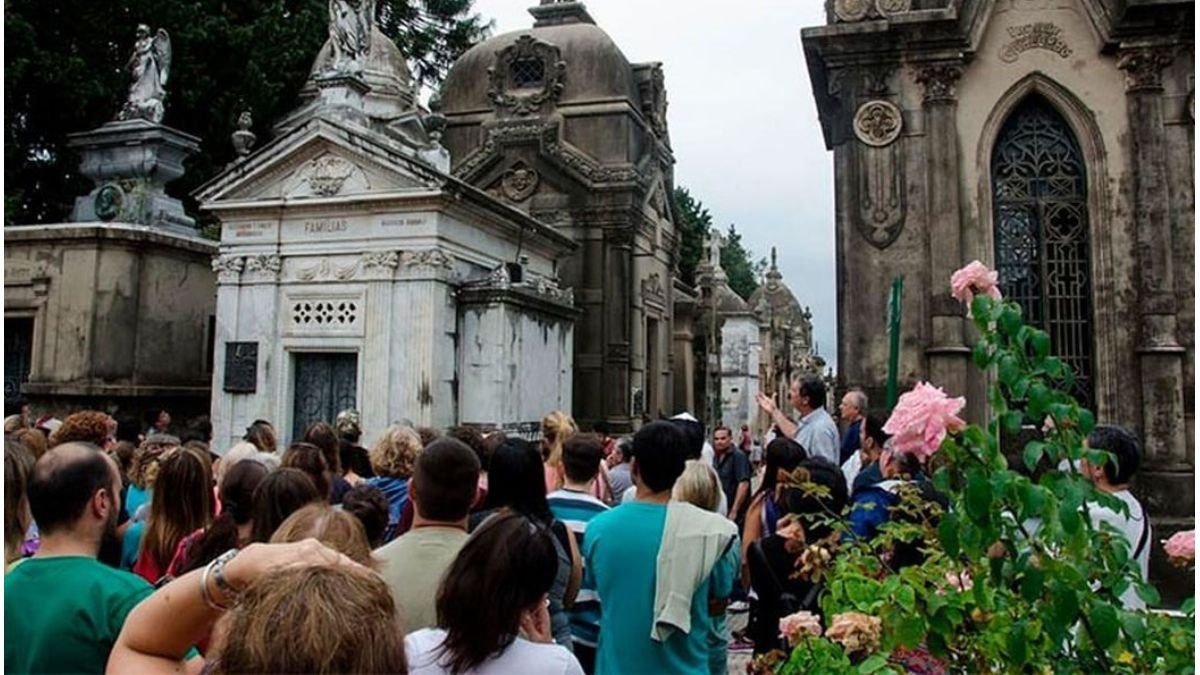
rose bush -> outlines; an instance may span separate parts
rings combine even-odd
[[[755,660],[755,670],[774,673],[947,671],[951,672],[1194,673],[1194,602],[1188,599],[1180,609],[1185,618],[1152,611],[1126,609],[1120,598],[1131,587],[1151,607],[1160,603],[1156,589],[1143,581],[1123,535],[1107,524],[1095,526],[1088,510],[1101,505],[1127,514],[1125,503],[1099,491],[1077,469],[1082,459],[1095,466],[1111,460],[1109,453],[1084,447],[1083,441],[1095,426],[1094,415],[1071,398],[1074,375],[1062,360],[1052,355],[1049,334],[1024,323],[1019,305],[1002,301],[995,274],[976,261],[953,275],[953,295],[963,301],[980,336],[971,354],[975,364],[988,373],[987,398],[989,417],[984,425],[967,424],[958,416],[966,403],[925,382],[902,396],[886,426],[895,450],[913,453],[926,460],[936,489],[945,499],[946,509],[909,483],[899,489],[892,516],[869,542],[854,536],[843,513],[825,513],[818,519],[842,534],[829,547],[829,561],[807,549],[797,550],[797,574],[824,583],[820,604],[827,628],[822,636],[805,633],[788,654],[776,653]],[[1194,532],[1184,532],[1165,542],[1166,553],[1182,565],[1194,562]],[[1014,458],[1004,454],[1002,439],[1020,432],[1027,440]],[[826,489],[799,478],[786,484],[818,493]],[[897,565],[900,550],[918,551],[915,563]]]

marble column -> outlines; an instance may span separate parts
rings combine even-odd
[[[949,295],[950,276],[964,263],[959,188],[959,150],[956,124],[957,102],[956,84],[962,74],[961,64],[954,62],[930,64],[918,70],[916,80],[924,87],[923,108],[925,119],[926,167],[928,248],[930,277],[929,318],[930,342],[925,351],[930,379],[953,395],[967,394],[968,370],[970,366],[970,350],[965,343],[963,307]],[[968,396],[968,400],[980,401],[980,396]],[[975,415],[982,412],[982,406],[976,406]]]
[[[1147,463],[1157,469],[1186,469],[1186,439],[1183,409],[1183,350],[1178,341],[1171,230],[1169,224],[1163,100],[1162,70],[1175,59],[1170,48],[1140,47],[1119,52],[1118,65],[1126,74],[1126,94],[1132,162],[1133,210],[1136,238],[1138,310],[1140,330],[1138,356],[1142,395],[1143,438]]]
[[[631,334],[633,283],[633,229],[629,226],[619,225],[605,230],[604,281],[603,305],[605,349],[603,363],[604,408],[603,413],[613,433],[632,432],[631,415]]]

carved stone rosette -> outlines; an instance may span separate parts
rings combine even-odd
[[[956,84],[963,74],[961,65],[954,63],[945,63],[927,66],[920,69],[915,80],[924,87],[924,99],[925,103],[955,101],[957,97]]]
[[[1126,91],[1157,90],[1162,90],[1162,72],[1164,68],[1172,63],[1175,57],[1175,50],[1165,47],[1148,47],[1125,50],[1118,55],[1117,67],[1125,72]]]
[[[889,145],[897,139],[902,129],[902,116],[898,107],[886,100],[873,100],[862,104],[856,112],[853,123],[854,133],[861,142],[874,147],[883,147]]]
[[[517,202],[523,201],[531,196],[538,186],[540,179],[538,171],[519,162],[508,169],[502,176],[500,180],[500,189],[503,196],[510,201]]]
[[[873,4],[872,0],[835,0],[833,6],[834,15],[840,22],[855,22],[860,21],[866,18],[873,8]]]
[[[212,270],[217,273],[217,283],[223,285],[238,283],[241,274],[245,266],[245,259],[240,256],[223,255],[214,258],[212,262]]]
[[[488,69],[490,83],[488,95],[496,106],[507,108],[517,115],[525,116],[539,111],[546,102],[556,101],[562,92],[566,75],[566,64],[561,59],[561,51],[557,46],[537,39],[529,35],[522,35],[512,44],[497,53],[495,65]],[[525,88],[513,78],[516,71],[524,68],[540,69],[540,87]]]

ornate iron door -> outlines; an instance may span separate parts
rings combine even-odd
[[[357,370],[357,355],[352,353],[295,353],[295,377],[292,437],[293,441],[301,438],[306,427],[314,422],[322,421],[332,424],[338,412],[350,408],[356,408]]]
[[[991,171],[993,188],[996,262],[1000,285],[1005,297],[1020,303],[1026,320],[1050,333],[1052,353],[1062,359],[1075,374],[1074,396],[1084,407],[1093,407],[1093,321],[1085,163],[1077,141],[1061,115],[1043,97],[1030,96],[1015,109],[1000,132],[993,151]]]
[[[21,385],[28,381],[31,365],[33,328],[33,318],[4,318],[4,397],[6,405],[21,397]]]

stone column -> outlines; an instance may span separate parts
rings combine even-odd
[[[226,344],[237,339],[237,318],[239,314],[240,277],[245,265],[244,257],[226,254],[213,258],[213,269],[217,274],[216,328],[214,352],[212,390],[210,408],[210,418],[213,424],[213,442],[218,449],[224,451],[241,438],[234,424],[234,394],[225,392],[224,388],[226,356]],[[266,351],[264,345],[260,345],[260,355]]]
[[[632,431],[630,412],[631,325],[633,290],[633,230],[631,226],[620,225],[605,230],[604,281],[603,307],[605,348],[603,362],[603,413],[614,434]]]
[[[965,343],[963,309],[949,294],[950,277],[963,263],[963,253],[959,189],[959,151],[956,124],[957,101],[956,84],[962,73],[961,63],[953,62],[929,64],[918,71],[916,79],[924,88],[923,107],[925,119],[927,214],[929,268],[930,272],[929,323],[929,343],[925,350],[930,380],[952,395],[966,394],[970,350]],[[967,396],[978,403],[971,412],[976,416],[983,413],[980,396]]]
[[[1136,238],[1138,308],[1140,330],[1138,356],[1142,392],[1143,438],[1147,462],[1156,469],[1186,469],[1186,439],[1183,409],[1183,349],[1178,343],[1171,232],[1168,220],[1162,70],[1174,60],[1174,54],[1169,48],[1139,47],[1120,51],[1117,64],[1126,74],[1126,96],[1132,157],[1133,207]]]
[[[357,404],[361,416],[362,438],[375,440],[392,421],[389,408],[389,384],[392,375],[391,344],[392,331],[397,324],[393,314],[396,306],[393,295],[395,273],[400,263],[400,254],[396,251],[365,252],[360,258],[361,275],[366,282],[366,324],[362,351],[359,358],[363,361],[363,397]]]

